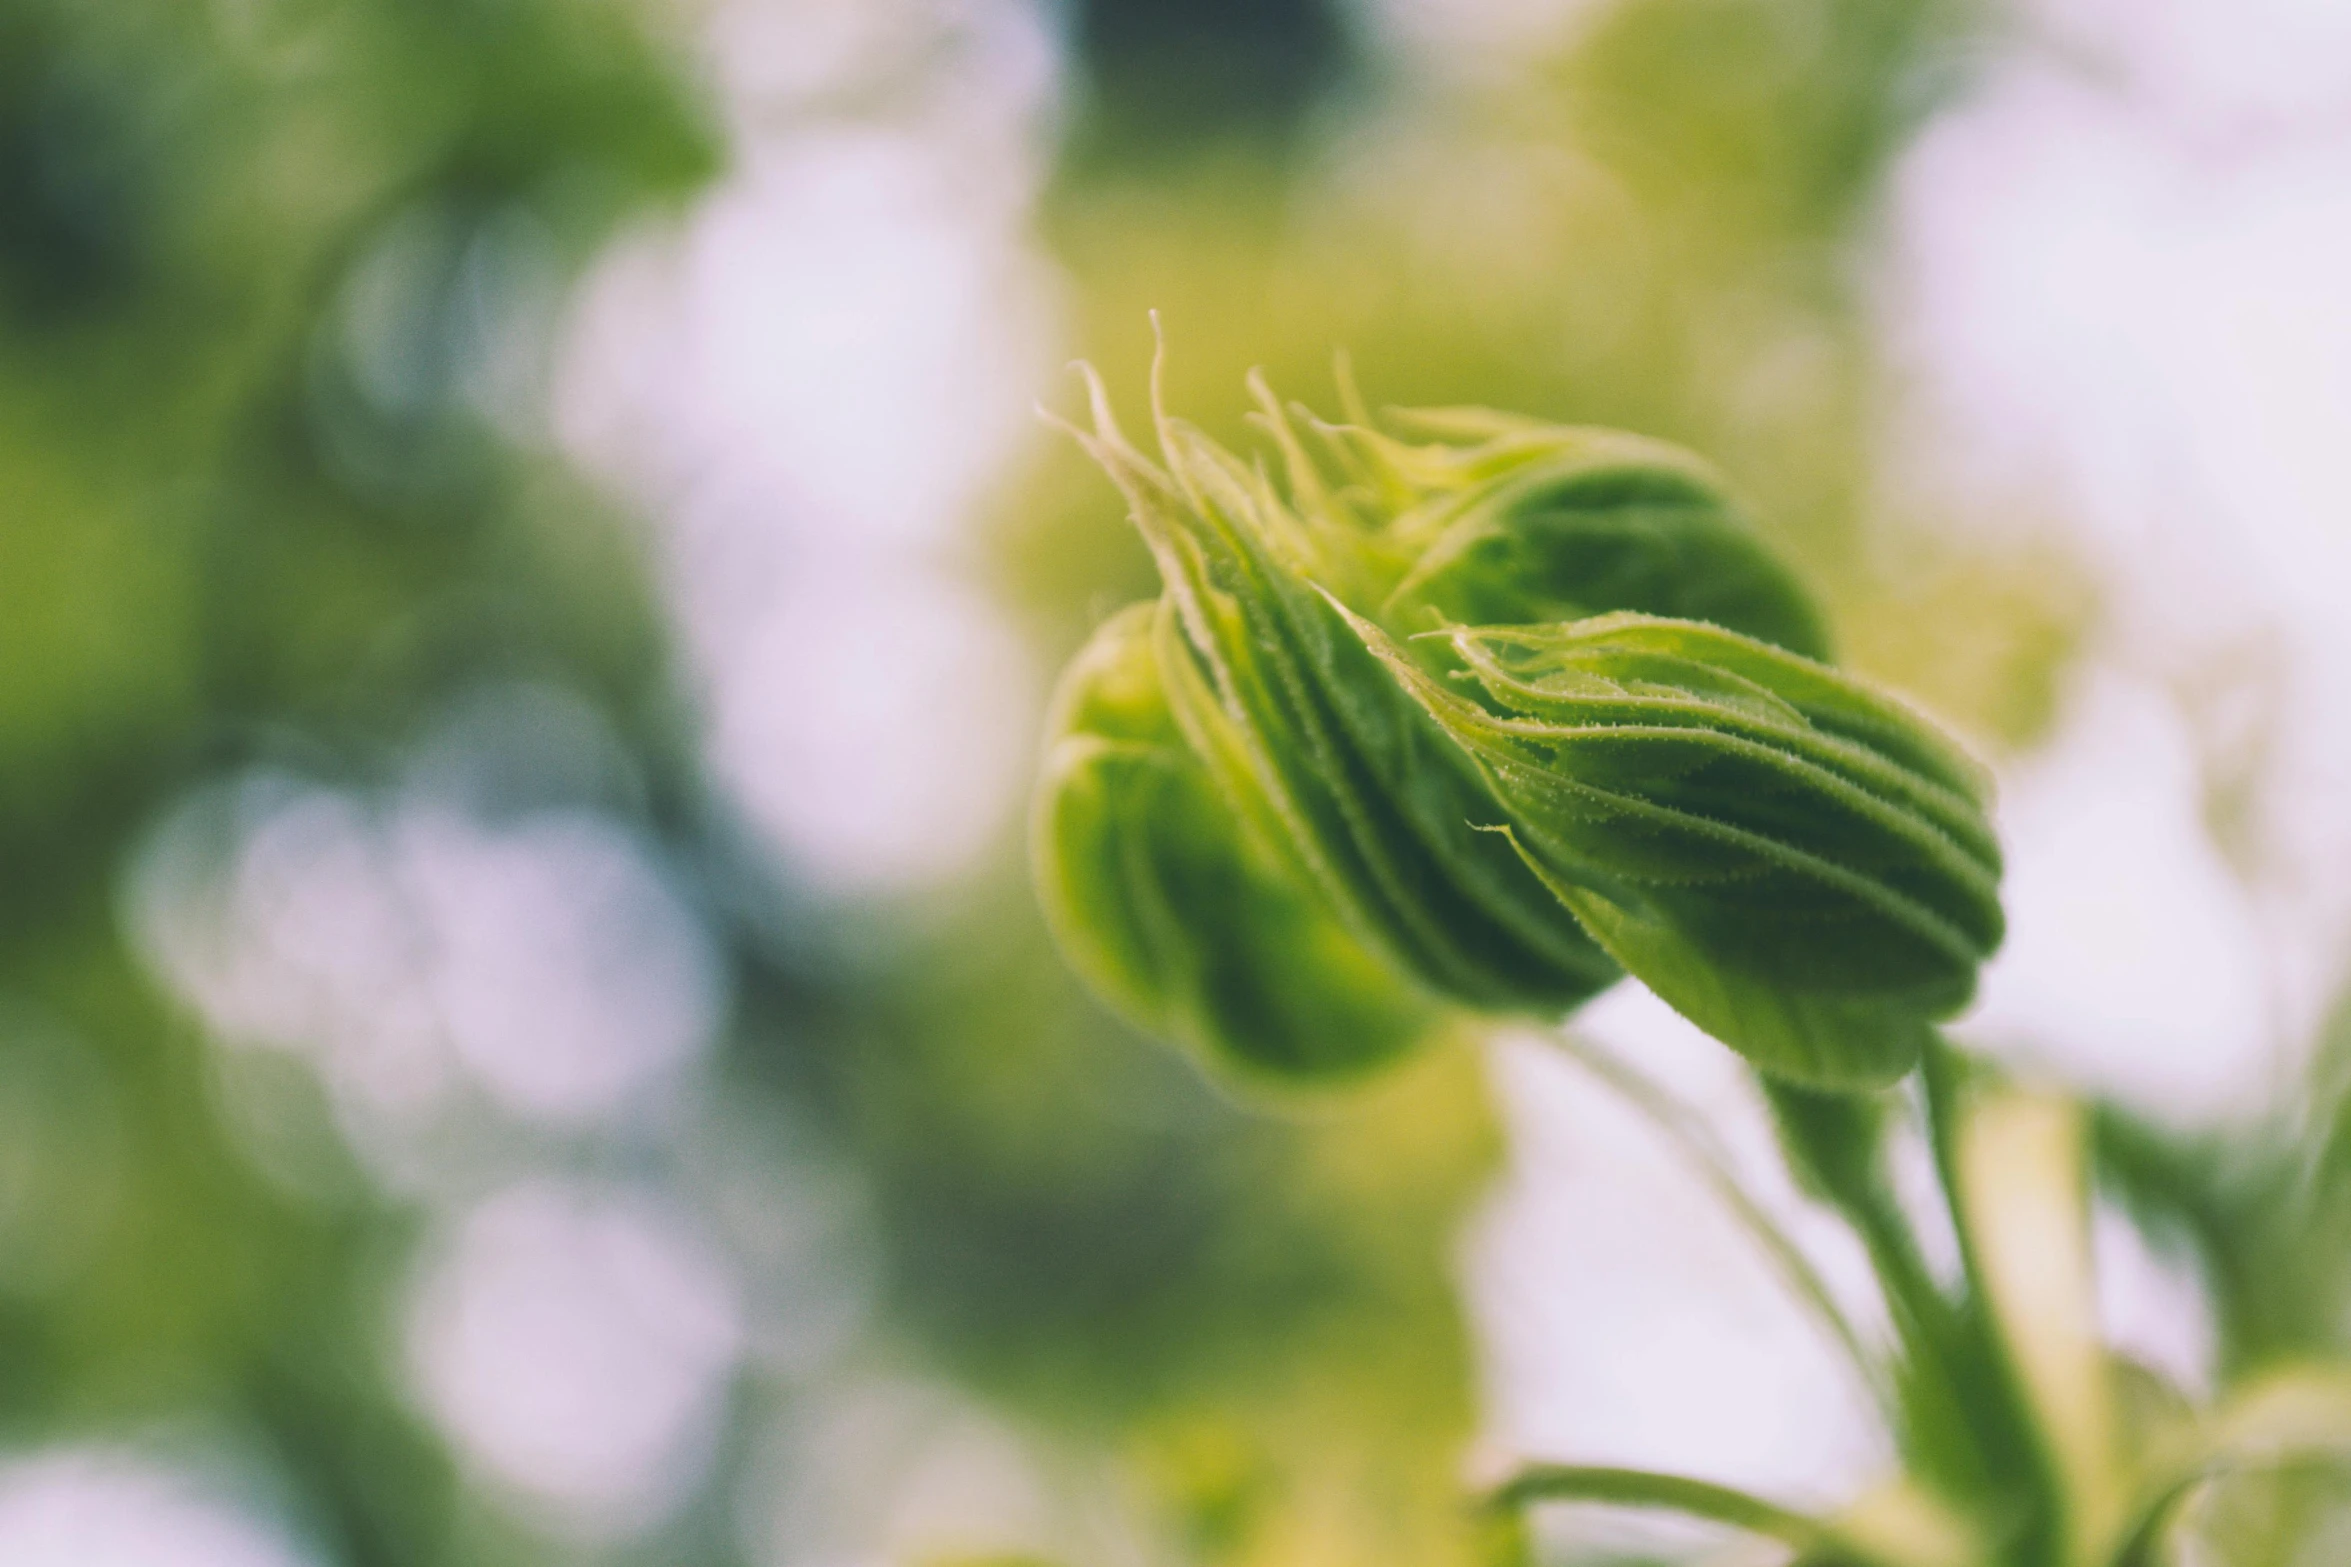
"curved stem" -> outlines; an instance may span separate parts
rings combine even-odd
[[[1816,1267],[1732,1171],[1728,1156],[1700,1119],[1667,1090],[1622,1061],[1581,1039],[1562,1035],[1559,1040],[1566,1053],[1641,1115],[1681,1153],[1845,1354],[1889,1420],[1898,1418],[1898,1401],[1879,1356],[1873,1352],[1833,1296]]]
[[[1959,1434],[1967,1446],[1955,1450],[1947,1441],[1936,1445],[1938,1477],[1968,1490],[1982,1486],[1989,1472],[1967,1411],[1964,1316],[1937,1285],[1899,1208],[1882,1192],[1840,1195],[1837,1206],[1862,1240],[1908,1354],[1909,1378],[1905,1424],[1914,1443],[1931,1431]],[[1962,1451],[1969,1455],[1956,1473],[1948,1467]]]
[[[1726,1525],[1789,1545],[1800,1552],[1822,1552],[1837,1545],[1836,1533],[1821,1521],[1733,1488],[1672,1474],[1605,1466],[1537,1464],[1528,1466],[1492,1493],[1490,1505],[1510,1509],[1541,1501],[1569,1501],[1660,1509]]]
[[[1783,1143],[1811,1189],[1837,1212],[1865,1248],[1901,1346],[1894,1368],[1898,1391],[1894,1428],[1914,1469],[1951,1495],[1983,1496],[1999,1462],[1972,1410],[1968,1389],[1980,1366],[1965,1305],[1953,1299],[1927,1266],[1910,1216],[1897,1199],[1886,1174],[1886,1103],[1796,1089],[1763,1078],[1760,1086],[1775,1113]]]

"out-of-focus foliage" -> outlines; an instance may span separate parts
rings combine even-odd
[[[1781,1107],[1792,1154],[1868,1243],[1902,1341],[1886,1378],[1907,1471],[1830,1514],[1807,1513],[1740,1490],[1664,1471],[1536,1462],[1496,1491],[1493,1505],[1511,1512],[1539,1502],[1601,1502],[1674,1512],[1787,1546],[1801,1563],[1894,1567],[1970,1567],[2038,1563],[2139,1567],[2174,1561],[2278,1562],[2331,1546],[2330,1506],[2351,1453],[2351,1366],[2335,1355],[2267,1363],[2196,1401],[2114,1350],[2101,1321],[2090,1182],[2092,1159],[2083,1107],[2061,1096],[2022,1089],[1936,1045],[1925,1063],[1923,1101],[1965,1280],[1956,1292],[1918,1273],[1906,1251],[1910,1229],[1881,1183],[1873,1200],[1851,1181],[1875,1142],[1856,1099],[1789,1095]]]
[[[1355,50],[1347,9],[1331,0],[1284,0],[1260,5],[1241,0],[1096,0],[1071,8],[1071,43],[1082,65],[1078,118],[1068,159],[1074,168],[1149,167],[1161,160],[1196,156],[1203,146],[1284,145],[1296,138],[1323,98],[1342,85]]]
[[[713,166],[710,136],[636,20],[617,9],[560,5],[79,6],[20,3],[0,10],[0,756],[0,1075],[9,1135],[0,1415],[10,1445],[195,1418],[221,1421],[281,1463],[324,1547],[352,1563],[451,1560],[463,1508],[449,1460],[381,1368],[371,1285],[404,1227],[388,1210],[278,1190],[229,1147],[203,1041],[161,1004],[122,946],[112,893],[132,837],[182,786],[229,761],[277,754],[356,769],[463,679],[548,670],[600,691],[619,712],[655,715],[654,630],[633,549],[576,486],[512,450],[496,425],[528,392],[540,312],[622,212],[682,193]]]
[[[1062,980],[1009,865],[913,923],[875,922],[850,955],[774,926],[772,894],[741,895],[732,830],[705,817],[639,533],[547,453],[542,402],[566,287],[620,221],[682,201],[721,167],[720,135],[662,18],[599,3],[86,7],[11,3],[0,20],[0,721],[0,1029],[1,1430],[12,1453],[60,1439],[136,1441],[195,1420],[217,1454],[247,1453],[326,1562],[572,1560],[562,1527],[546,1531],[423,1418],[396,1324],[425,1211],[354,1166],[306,1068],[221,1054],[127,951],[124,876],[136,849],[191,788],[258,767],[365,797],[396,788],[422,745],[477,693],[526,686],[577,697],[623,747],[618,786],[549,777],[514,730],[473,733],[476,803],[496,813],[610,808],[703,877],[695,898],[742,956],[729,1096],[742,1119],[810,1118],[874,1193],[900,1350],[878,1354],[956,1373],[1077,1445],[1133,1454],[1157,1527],[1212,1549],[1384,1551],[1391,1531],[1307,1496],[1416,1498],[1402,1540],[1447,1515],[1451,1455],[1472,1421],[1444,1247],[1493,1145],[1465,1060],[1437,1063],[1345,1123],[1293,1129],[1244,1117],[1111,1033]],[[710,1484],[638,1550],[660,1562],[743,1560],[736,1519],[776,1485],[752,1438],[780,1395],[753,1380]],[[681,1181],[732,1145],[704,1124],[654,1152],[556,1152],[554,1164],[637,1159]],[[293,1120],[253,1142],[253,1085]],[[501,1133],[527,1169],[538,1133]],[[1357,1434],[1308,1444],[1325,1422]]]

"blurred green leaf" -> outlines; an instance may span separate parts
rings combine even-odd
[[[2222,1403],[2153,1454],[2138,1485],[2113,1560],[2116,1567],[2152,1567],[2159,1542],[2185,1496],[2195,1487],[2237,1476],[2300,1466],[2351,1466],[2351,1369],[2336,1364],[2277,1368],[2231,1392]]]
[[[2069,1101],[2014,1089],[1986,1089],[1971,1102],[1959,1127],[1956,1157],[1957,1201],[1975,1269],[2053,1478],[2067,1562],[2102,1562],[2119,1528],[2127,1490],[2109,1354],[2101,1334],[2091,1262],[2085,1140],[2081,1114]]]

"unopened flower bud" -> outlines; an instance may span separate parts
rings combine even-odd
[[[1079,437],[1124,491],[1164,583],[1159,602],[1108,624],[1065,682],[1038,808],[1038,866],[1047,906],[1079,969],[1139,1022],[1218,1059],[1292,1077],[1360,1067],[1398,1054],[1446,1010],[1558,1018],[1630,970],[1686,1015],[1782,1079],[1825,1088],[1885,1082],[1909,1067],[1928,1022],[1959,1008],[2002,928],[1981,773],[1919,717],[1830,667],[1819,613],[1697,459],[1657,442],[1465,409],[1399,416],[1437,438],[1423,445],[1287,412],[1256,385],[1287,485],[1155,409],[1164,468],[1127,443],[1094,382],[1095,430]],[[1326,448],[1310,458],[1301,424]]]
[[[1294,507],[1267,479],[1185,424],[1160,419],[1165,470],[1142,456],[1120,434],[1096,385],[1096,430],[1085,442],[1127,494],[1135,520],[1159,563],[1170,622],[1158,641],[1160,676],[1177,725],[1228,801],[1262,801],[1262,814],[1334,919],[1411,982],[1441,1001],[1479,1011],[1558,1016],[1615,980],[1620,971],[1507,845],[1476,827],[1494,814],[1490,787],[1471,757],[1446,738],[1357,637],[1322,590],[1332,583],[1372,592],[1384,572],[1381,540],[1361,518],[1335,504],[1311,469],[1293,472]]]

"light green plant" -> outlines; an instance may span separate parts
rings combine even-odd
[[[1107,622],[1071,668],[1056,706],[1034,842],[1046,908],[1083,971],[1137,1021],[1244,1070],[1343,1071],[1390,1057],[1433,1010],[1557,1019],[1629,971],[1767,1071],[1815,1087],[1882,1085],[1914,1063],[1925,1023],[1966,1003],[1977,962],[1999,942],[1998,864],[1980,771],[1920,717],[1827,664],[1821,617],[1702,462],[1656,442],[1457,409],[1410,417],[1451,438],[1406,445],[1357,419],[1330,426],[1255,389],[1287,470],[1287,492],[1185,424],[1159,416],[1162,469],[1122,437],[1098,385],[1090,449],[1118,482],[1161,568],[1162,598]],[[1326,450],[1320,464],[1302,446],[1302,424]]]
[[[1799,1183],[1851,1225],[1876,1268],[1894,1332],[1883,1348],[1853,1329],[1796,1248],[1711,1154],[1704,1128],[1627,1063],[1600,1061],[1604,1074],[1691,1154],[1876,1388],[1906,1473],[1836,1516],[1811,1516],[1689,1477],[1534,1463],[1492,1492],[1502,1558],[1524,1552],[1517,1517],[1537,1501],[1584,1500],[1679,1511],[1779,1541],[1814,1567],[2145,1567],[2164,1558],[2183,1499],[2218,1473],[2351,1456],[2351,1368],[2269,1367],[2197,1414],[2103,1344],[2093,1304],[2085,1118],[2069,1100],[2022,1090],[1943,1043],[1934,1025],[1963,1008],[2004,930],[1986,773],[1926,717],[1832,664],[1823,615],[1750,527],[1721,479],[1691,454],[1636,437],[1455,408],[1370,419],[1350,390],[1345,422],[1327,423],[1252,386],[1282,481],[1154,406],[1160,463],[1124,437],[1096,380],[1093,428],[1076,435],[1116,481],[1159,567],[1162,593],[1107,620],[1062,680],[1037,797],[1032,841],[1041,899],[1066,954],[1107,1002],[1234,1084],[1295,1090],[1358,1076],[1490,1019],[1558,1020],[1629,973],[1752,1066]],[[1933,1276],[1887,1174],[1889,1140],[1907,1116],[1929,1140],[1964,1266],[1956,1287]]]

